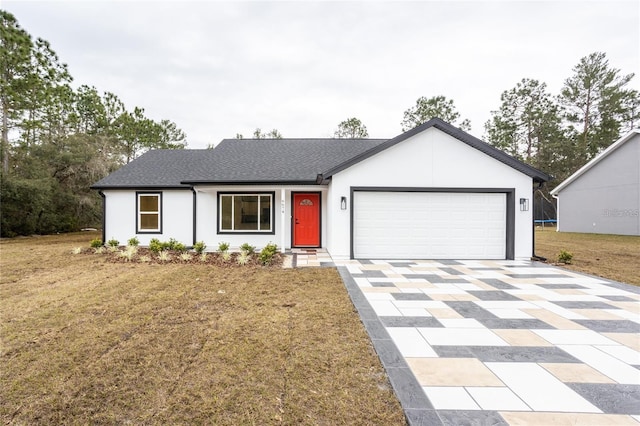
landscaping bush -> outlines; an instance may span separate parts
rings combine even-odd
[[[567,264],[571,264],[572,262],[573,254],[565,250],[561,250],[559,254],[558,255],[557,259],[559,263]]]
[[[167,262],[171,260],[172,258],[169,252],[164,250],[163,250],[159,252],[158,256],[158,260],[161,262]]]
[[[231,245],[227,242],[220,242],[218,246],[218,250],[220,253],[224,253],[228,251],[230,246]]]
[[[238,256],[236,260],[239,265],[245,265],[249,262],[250,258],[250,256],[248,252],[244,251],[242,251]]]
[[[132,261],[135,257],[137,253],[137,248],[138,247],[129,245],[127,248],[119,253],[120,257],[121,257],[127,260],[125,261]]]
[[[259,259],[260,261],[263,265],[267,265],[271,264],[272,261],[274,256],[278,251],[278,249],[277,245],[273,243],[269,243],[262,249],[259,255]]]
[[[251,245],[247,243],[243,243],[240,247],[241,251],[247,253],[247,255],[251,255],[255,253],[255,252],[256,247]]]
[[[195,243],[193,247],[194,251],[199,254],[202,254],[206,248],[204,241],[199,241]]]
[[[96,249],[103,246],[103,243],[101,239],[100,238],[96,238],[90,241],[90,247]]]
[[[139,245],[139,240],[137,237],[133,237],[129,239],[127,243],[129,245],[127,246],[136,247]]]
[[[180,252],[184,252],[187,250],[186,245],[180,242],[174,241],[171,246],[171,249]]]
[[[119,242],[117,239],[113,238],[109,240],[108,240],[107,244],[111,247],[118,247],[120,243]]]
[[[149,246],[149,250],[154,253],[158,253],[163,250],[163,244],[159,239],[155,238],[154,238],[150,240]]]
[[[175,249],[175,245],[179,242],[173,238],[168,239],[170,240],[161,243],[162,247],[162,250],[173,250]]]

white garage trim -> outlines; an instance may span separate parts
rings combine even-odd
[[[356,233],[358,224],[356,221],[360,212],[356,193],[369,192],[384,193],[434,193],[451,194],[450,202],[459,207],[474,200],[473,195],[485,194],[489,197],[475,197],[479,202],[490,203],[486,208],[493,209],[495,217],[495,211],[497,207],[504,216],[498,218],[497,222],[493,221],[493,241],[494,251],[486,258],[514,259],[515,241],[515,189],[511,188],[428,188],[384,187],[351,187],[351,219],[350,252],[351,258],[363,257],[362,249],[357,249]],[[391,254],[387,257],[383,251],[374,251],[363,256],[369,258],[393,258],[393,250],[389,250]],[[428,248],[423,254],[417,251],[414,258],[424,258],[428,256],[435,259],[447,256],[446,252],[433,256]],[[416,197],[416,201],[420,200],[425,201],[430,198],[436,201],[443,197]],[[397,229],[399,242],[401,242],[403,231],[400,225]],[[458,224],[464,228],[467,219],[460,218]],[[463,258],[485,258],[477,253],[468,257]],[[399,199],[401,194],[396,197],[390,194],[389,199]],[[393,209],[391,209],[389,220],[393,220]],[[471,200],[462,196],[466,194],[472,195]],[[404,227],[404,235],[407,236],[408,229]],[[504,194],[504,197],[497,197],[493,195]],[[386,219],[387,213],[381,212]],[[432,228],[429,233],[439,228]],[[460,256],[450,256],[454,258],[461,258]],[[370,196],[368,201],[374,201]],[[393,242],[393,237],[387,239]],[[398,214],[402,213],[399,208]],[[505,229],[500,229],[503,225]],[[463,241],[464,236],[460,236]]]

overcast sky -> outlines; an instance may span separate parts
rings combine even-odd
[[[453,100],[463,118],[470,118],[474,136],[482,137],[490,112],[500,106],[500,94],[525,77],[546,82],[550,91],[556,95],[580,58],[598,50],[606,53],[611,65],[626,74],[640,72],[640,1],[386,1],[331,2],[103,1],[1,1],[0,7],[13,13],[26,32],[49,41],[61,60],[68,65],[76,87],[85,84],[117,94],[127,107],[142,106],[150,118],[172,120],[187,133],[189,148],[201,148],[242,132],[248,138],[257,126],[265,131],[276,128],[286,137],[331,137],[339,122],[353,116],[361,119],[374,139],[400,135],[403,113],[421,96],[443,95]],[[632,87],[640,90],[640,75],[632,80]]]

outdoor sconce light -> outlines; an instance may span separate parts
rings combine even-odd
[[[340,206],[341,210],[346,210],[347,208],[347,200],[345,196],[342,196],[341,199]]]
[[[529,199],[525,198],[520,198],[520,211],[529,211]]]

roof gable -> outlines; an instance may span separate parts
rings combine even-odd
[[[632,129],[630,132],[623,136],[590,161],[583,166],[553,189],[550,193],[553,195],[558,195],[560,191],[561,191],[578,179],[626,143],[634,139],[635,136],[640,136],[640,129]]]
[[[551,176],[510,156],[502,151],[471,135],[449,124],[438,118],[434,118],[398,136],[374,147],[325,171],[322,175],[323,179],[328,179],[335,174],[395,145],[404,141],[415,135],[433,127],[455,138],[501,162],[531,177],[537,182],[545,182],[551,180]]]

